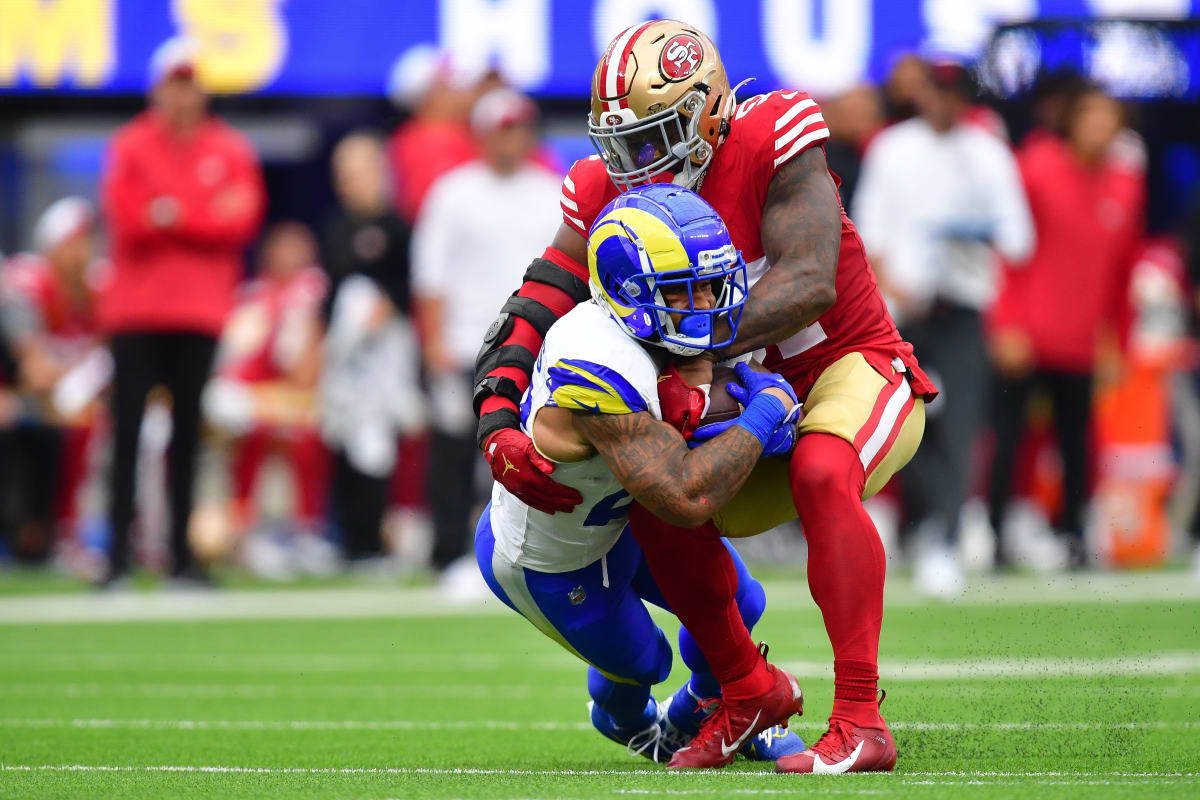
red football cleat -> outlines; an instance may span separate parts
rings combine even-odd
[[[885,725],[877,728],[855,727],[838,720],[831,720],[829,728],[813,746],[799,753],[783,757],[776,761],[776,773],[838,774],[850,772],[877,772],[894,770],[897,758],[897,751],[892,735]]]
[[[715,710],[701,723],[699,731],[687,746],[677,750],[667,768],[681,769],[720,768],[731,763],[744,743],[762,731],[777,725],[785,727],[790,716],[802,714],[803,696],[795,677],[783,670],[768,664],[767,669],[774,679],[774,685],[766,694],[751,700],[723,701],[706,701],[715,705]],[[765,659],[767,648],[762,644],[760,648]]]

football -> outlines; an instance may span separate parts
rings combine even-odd
[[[736,375],[734,369],[716,364],[713,368],[713,378],[709,388],[709,401],[707,405],[706,412],[702,418],[704,423],[711,423],[725,421],[736,417],[742,412],[743,408],[726,390],[726,386],[732,382],[736,382]]]

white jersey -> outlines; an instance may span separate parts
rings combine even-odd
[[[644,346],[628,336],[607,312],[592,302],[581,303],[553,324],[547,333],[521,406],[522,427],[532,438],[538,411],[546,405],[606,414],[648,412],[662,419],[656,385],[661,368]],[[496,552],[510,563],[543,572],[558,573],[582,568],[601,558],[615,544],[627,523],[631,499],[599,453],[580,462],[557,463],[553,479],[580,492],[584,501],[570,513],[545,514],[524,504],[499,483],[494,484],[490,514]]]

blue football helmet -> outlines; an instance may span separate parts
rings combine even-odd
[[[734,247],[726,226],[714,209],[694,192],[671,184],[658,183],[634,187],[607,204],[592,226],[588,238],[588,261],[592,296],[630,336],[683,356],[729,345],[734,341],[748,290],[746,266],[741,253]],[[695,289],[709,282],[716,302],[711,309],[695,307]],[[687,290],[688,308],[675,309],[665,301],[663,289]],[[714,340],[717,320],[724,315],[732,333],[720,341]],[[677,324],[672,315],[682,315]]]

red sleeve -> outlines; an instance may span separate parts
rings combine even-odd
[[[201,244],[222,247],[241,247],[248,243],[257,231],[264,212],[265,194],[261,172],[255,155],[249,144],[236,134],[230,133],[230,140],[224,145],[229,157],[231,173],[226,182],[209,197],[197,198],[184,209],[179,224],[173,231],[178,235]],[[247,199],[237,204],[232,211],[221,206],[221,197],[230,192],[243,192]]]
[[[101,194],[107,224],[114,238],[129,244],[140,244],[162,239],[165,235],[163,229],[151,225],[149,217],[149,206],[156,193],[147,180],[143,167],[138,163],[136,142],[131,141],[128,133],[123,131],[114,137],[107,156],[107,163],[103,172]]]
[[[618,192],[609,179],[603,163],[598,156],[593,156],[575,162],[563,180],[560,202],[564,223],[586,239],[591,226],[608,201],[617,196]]]
[[[563,291],[539,282],[526,281],[517,292],[519,296],[535,299],[551,310],[557,318],[562,316],[576,306],[576,301]],[[521,345],[536,355],[540,349],[543,338],[532,325],[517,316],[509,336],[499,345]],[[588,278],[586,267],[555,248],[549,246],[541,256],[586,282]],[[523,393],[530,384],[530,375],[517,367],[501,366],[491,371],[488,375],[511,378]],[[494,395],[484,400],[480,408],[480,415],[502,409],[517,410],[516,405],[502,396]]]
[[[735,114],[735,121],[757,158],[756,168],[763,170],[761,175],[767,185],[780,168],[810,148],[822,145],[829,137],[829,131],[819,106],[808,94],[800,91],[776,91],[754,97],[739,106]]]

